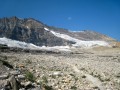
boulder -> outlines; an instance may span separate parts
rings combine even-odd
[[[23,75],[18,75],[18,79],[23,80],[25,79],[25,76]]]
[[[0,80],[3,79],[7,79],[9,75],[7,74],[2,74],[4,75],[0,75]]]
[[[18,71],[14,70],[16,71],[11,71],[10,74],[15,75],[19,75],[20,73],[20,71]]]
[[[12,75],[9,79],[10,85],[12,89],[13,90],[19,90],[20,85],[18,81],[16,80],[14,75]]]

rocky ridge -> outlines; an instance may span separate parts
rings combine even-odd
[[[62,38],[54,35],[51,31],[53,31],[62,35],[62,34],[67,35],[70,37],[80,40],[85,41],[104,41],[109,43],[114,42],[116,42],[116,40],[109,37],[105,35],[92,31],[85,30],[80,32],[72,32],[66,29],[58,28],[46,25],[47,24],[43,24],[43,23],[32,18],[21,19],[16,17],[12,17],[10,18],[4,18],[0,19],[0,35],[1,39],[3,37],[7,37],[5,38],[16,40],[34,44],[38,46],[67,46],[65,45],[71,46],[71,45],[76,43],[75,41],[64,39],[66,38]],[[47,29],[49,30],[46,30]]]
[[[25,19],[20,19],[16,17],[12,17],[10,18],[6,18],[0,19],[0,37],[4,37],[15,40],[22,41],[29,43],[32,43],[38,46],[63,46],[67,44],[70,44],[71,42],[65,40],[60,38],[56,37],[50,33],[45,30],[44,31],[44,27],[46,27],[46,25],[42,23],[41,22],[31,18]]]

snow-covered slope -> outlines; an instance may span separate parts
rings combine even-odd
[[[29,43],[27,43],[23,42],[10,39],[3,37],[4,38],[0,38],[0,44],[4,44],[9,46],[10,47],[15,47],[27,49],[35,49],[39,47],[33,44]]]
[[[77,43],[73,44],[73,46],[78,47],[89,47],[87,48],[98,45],[99,46],[109,46],[109,44],[107,42],[103,41],[83,41],[69,36],[69,35],[57,33],[57,32],[50,30],[47,28],[43,28],[47,31],[51,31],[50,32],[57,37],[67,40],[74,42],[75,42]]]
[[[4,44],[9,46],[10,47],[16,47],[26,49],[31,49],[42,50],[53,51],[57,50],[62,51],[70,51],[70,47],[68,46],[61,46],[47,47],[44,46],[40,47],[35,45],[31,43],[28,43],[14,40],[3,37],[4,38],[0,38],[0,44]],[[89,48],[97,45],[98,47],[98,45],[101,46],[109,46],[109,44],[107,42],[103,41],[83,41],[69,36],[69,35],[57,33],[54,31],[47,29],[49,28],[44,28],[46,31],[50,32],[57,37],[67,40],[74,42],[76,43],[71,45],[74,47],[76,47]]]
[[[16,47],[25,49],[29,49],[40,50],[55,51],[55,50],[64,51],[70,51],[69,48],[69,46],[61,46],[47,47],[44,46],[40,47],[35,45],[31,43],[27,43],[23,42],[10,39],[3,37],[4,38],[0,38],[0,44],[4,44],[9,46],[7,47]]]

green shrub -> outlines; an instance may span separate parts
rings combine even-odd
[[[77,87],[75,86],[71,86],[71,89],[73,90],[77,90]]]
[[[43,76],[42,79],[44,83],[48,83],[48,81],[46,76]]]
[[[34,76],[31,72],[27,71],[25,73],[26,80],[27,79],[32,82],[36,81],[35,80],[35,77]]]
[[[45,90],[53,90],[52,86],[45,85],[45,87],[44,85]]]

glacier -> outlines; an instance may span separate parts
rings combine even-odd
[[[29,49],[33,50],[31,49],[36,50],[40,50],[53,51],[59,51],[57,50],[62,51],[72,51],[70,50],[69,50],[69,46],[56,46],[52,47],[40,46],[42,47],[38,46],[37,46],[31,43],[28,43],[20,41],[9,39],[5,37],[1,38],[0,39],[0,44],[8,45],[8,47],[16,47],[25,49]]]
[[[71,51],[70,48],[73,47],[89,48],[91,48],[97,46],[108,46],[106,47],[111,46],[105,41],[85,41],[77,39],[65,34],[58,33],[52,30],[49,30],[49,29],[45,27],[44,30],[48,31],[57,37],[67,40],[75,42],[76,43],[71,45],[73,46],[56,46],[50,47],[46,46],[48,47],[44,46],[39,47],[41,46],[37,46],[31,43],[28,43],[20,41],[9,39],[5,37],[1,38],[0,39],[0,44],[4,44],[9,46],[10,47],[16,47],[26,49],[42,50],[53,51],[57,50],[62,51]]]
[[[72,45],[72,46],[77,47],[88,48],[96,46],[111,46],[105,41],[85,41],[77,39],[65,34],[58,33],[54,31],[47,29],[49,28],[43,28],[47,31],[51,31],[50,32],[57,37],[67,40],[72,41],[77,43],[73,44]]]

